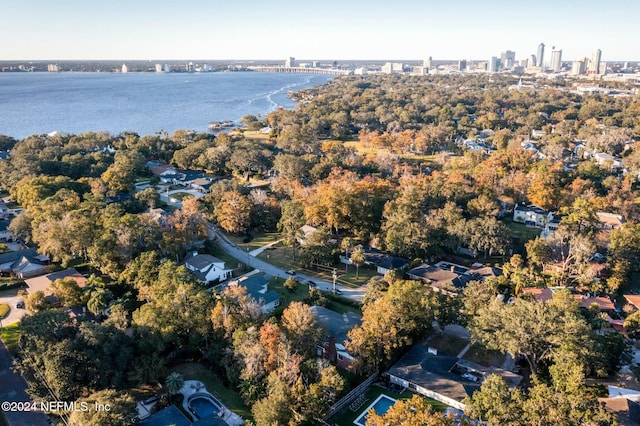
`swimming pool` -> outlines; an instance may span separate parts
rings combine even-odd
[[[386,414],[390,407],[391,407],[395,404],[396,400],[386,395],[382,394],[371,404],[365,409],[362,413],[354,422],[357,426],[365,426],[367,414],[372,407],[378,415],[382,415]]]
[[[223,409],[220,403],[208,393],[195,393],[188,398],[188,409],[199,419],[213,414],[219,417],[223,415]]]

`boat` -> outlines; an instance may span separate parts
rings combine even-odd
[[[226,120],[224,121],[214,121],[210,122],[208,126],[209,130],[218,130],[224,128],[229,128],[234,126],[234,122],[230,120]]]

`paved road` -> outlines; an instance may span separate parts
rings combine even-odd
[[[251,256],[251,253],[235,245],[231,242],[211,224],[208,224],[209,239],[216,239],[223,250],[240,262],[247,264],[251,267],[259,270],[271,276],[288,279],[289,275],[282,269],[255,257]],[[343,297],[356,301],[361,302],[364,296],[366,290],[365,285],[356,289],[337,285],[336,288],[341,291]],[[310,280],[316,283],[318,289],[329,292],[333,290],[331,282],[302,274],[296,274],[296,278],[302,283],[306,283]]]
[[[0,340],[0,402],[32,402],[31,398],[27,395],[25,391],[27,384],[23,377],[17,374],[12,371],[12,358],[4,344]],[[47,416],[41,412],[28,412],[6,411],[2,410],[7,421],[10,426],[48,426],[51,424]]]

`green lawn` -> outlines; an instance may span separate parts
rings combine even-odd
[[[9,351],[14,355],[16,354],[17,350],[17,346],[20,335],[20,323],[18,322],[0,328],[0,338],[4,343]]]
[[[336,414],[329,419],[328,423],[332,425],[337,424],[340,426],[353,426],[355,421],[371,403],[377,399],[379,395],[383,394],[388,396],[397,400],[410,399],[414,394],[407,390],[400,394],[375,385],[369,387],[365,393],[366,400],[361,407],[354,411],[349,408],[349,404]],[[447,405],[435,400],[429,398],[423,397],[432,406],[434,410],[442,412],[447,408]]]
[[[520,239],[520,243],[524,244],[528,241],[540,235],[542,229],[538,228],[530,227],[520,223],[515,222],[510,218],[508,217],[502,220],[504,224],[508,227],[511,232],[511,237],[517,237]]]
[[[221,401],[228,408],[239,415],[246,420],[252,418],[250,409],[244,403],[239,393],[224,386],[222,380],[213,372],[200,363],[186,363],[174,366],[170,370],[180,373],[184,375],[185,380],[197,380],[203,383],[206,387],[208,391]]]
[[[244,250],[249,246],[249,251],[251,251],[261,247],[279,240],[280,238],[280,233],[276,232],[261,232],[252,232],[253,239],[248,243],[243,242],[244,237],[227,233],[223,233],[232,243]]]
[[[377,275],[375,267],[365,265],[361,266],[358,275],[358,279],[356,279],[356,270],[355,266],[349,266],[348,273],[345,273],[345,264],[336,264],[332,266],[321,266],[318,268],[307,268],[303,266],[297,261],[293,261],[291,248],[287,247],[274,247],[276,248],[266,250],[258,256],[258,258],[286,270],[291,269],[305,274],[314,277],[328,281],[332,281],[332,277],[333,269],[335,268],[339,276],[337,283],[347,287],[355,288],[364,284],[372,277]]]
[[[485,366],[490,366],[501,367],[506,357],[506,355],[498,351],[485,349],[485,347],[477,343],[476,343],[467,351],[463,357],[463,359]]]
[[[4,303],[0,303],[0,320],[5,318],[9,314],[11,309],[9,305]]]
[[[185,198],[191,196],[193,196],[194,195],[186,192],[175,192],[177,193],[173,193],[169,194],[169,197],[181,201]]]
[[[291,302],[296,301],[304,302],[309,296],[309,290],[308,285],[300,284],[297,290],[293,293],[283,286],[285,279],[274,277],[269,280],[268,289],[277,291],[281,295],[280,304],[280,309],[286,308]],[[325,294],[328,301],[327,308],[335,311],[339,313],[353,312],[361,315],[361,311],[355,307],[343,302],[349,300],[342,297],[330,294]]]
[[[464,347],[470,342],[466,340],[449,334],[441,333],[443,334],[435,335],[427,341],[427,346],[432,347],[437,349],[439,354],[442,353],[451,356],[457,356]]]

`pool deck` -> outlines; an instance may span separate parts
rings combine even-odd
[[[216,401],[223,407],[224,416],[223,419],[229,426],[239,426],[245,424],[242,418],[230,410],[220,401],[214,396],[208,392],[205,386],[202,382],[195,380],[188,380],[184,382],[183,388],[179,392],[184,396],[183,403],[183,407],[186,413],[192,413],[188,405],[189,401],[189,397],[196,393],[203,393],[207,394]]]
[[[365,426],[365,422],[362,422],[369,411],[373,408],[380,415],[384,415],[389,408],[394,405],[397,401],[396,399],[384,394],[381,394],[364,410],[361,413],[354,421],[354,424],[361,426]],[[380,412],[374,408],[382,399],[386,399],[393,402],[390,407],[387,408],[384,412]]]

